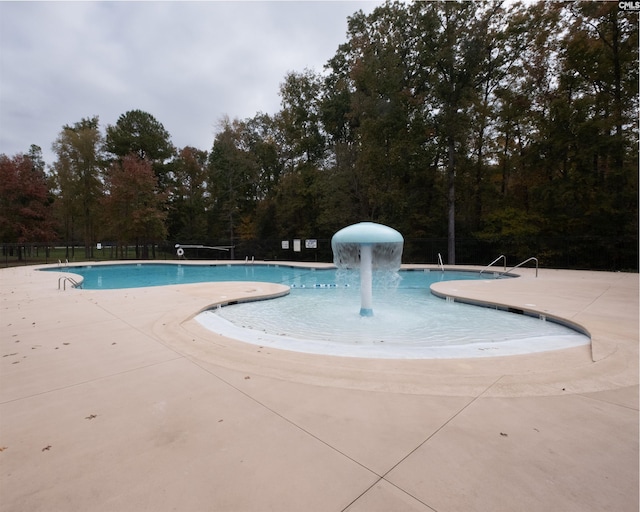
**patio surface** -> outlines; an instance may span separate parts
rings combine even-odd
[[[540,269],[537,279],[532,269],[519,269],[520,279],[454,282],[434,284],[437,294],[514,307],[564,319],[584,327],[592,336],[592,346],[521,356],[440,360],[378,360],[309,355],[246,344],[209,333],[192,318],[209,305],[238,298],[266,296],[282,292],[282,286],[262,283],[215,283],[104,291],[57,288],[59,274],[21,267],[0,271],[0,511],[279,511],[367,512],[390,511],[490,511],[637,512],[639,507],[638,274]]]

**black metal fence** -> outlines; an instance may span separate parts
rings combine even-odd
[[[511,241],[505,240],[491,242],[470,238],[456,239],[455,264],[480,265],[487,265],[500,255],[505,255],[508,266],[514,266],[533,256],[539,259],[540,266],[552,268],[581,269],[638,272],[638,239],[621,239],[588,237],[562,238],[558,237]],[[255,240],[236,242],[234,250],[236,259],[250,258],[272,260],[307,261],[324,261],[331,262],[333,258],[329,239],[318,239],[311,244],[314,248],[307,248],[304,239],[299,242],[300,251],[296,251],[293,240],[288,241],[288,247],[284,249],[280,240]],[[402,261],[406,263],[426,263],[437,264],[440,256],[445,265],[448,261],[448,242],[446,238],[405,238]],[[211,258],[210,253],[193,253],[194,258]]]
[[[0,265],[6,267],[19,265],[48,264],[83,261],[131,260],[140,259],[173,260],[183,259],[192,260],[247,260],[329,262],[334,260],[329,239],[285,239],[245,240],[177,241],[141,247],[118,247],[114,244],[104,243],[87,248],[79,244],[66,246],[47,244],[1,244]],[[490,241],[462,237],[456,241],[456,264],[486,265],[502,254],[506,257],[508,266],[515,266],[531,256],[538,258],[541,267],[556,268],[638,272],[638,239],[616,239],[609,237],[564,237]],[[418,263],[437,264],[440,256],[446,265],[448,261],[447,238],[405,238],[402,263]],[[179,255],[176,243],[193,247],[184,247]]]

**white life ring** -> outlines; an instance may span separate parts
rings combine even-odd
[[[184,249],[182,248],[178,248],[177,251],[177,255],[180,257],[184,256]]]

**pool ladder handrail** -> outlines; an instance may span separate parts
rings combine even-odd
[[[531,257],[506,271],[502,272],[498,277],[504,276],[506,274],[512,271],[533,260],[537,263],[536,264],[535,270],[536,268],[535,276],[537,279],[538,275],[538,259],[535,257]]]
[[[58,279],[58,289],[59,291],[61,287],[61,283],[62,281],[63,290],[66,291],[66,285],[67,281],[71,283],[73,288],[81,288],[81,284],[72,278],[68,276],[60,276]]]
[[[445,271],[441,255],[442,254],[438,253],[438,265],[441,269],[443,273]]]
[[[488,269],[496,263],[501,259],[503,259],[503,271],[507,272],[506,271],[506,256],[504,255],[500,255],[494,260],[480,271],[480,275],[486,270]]]

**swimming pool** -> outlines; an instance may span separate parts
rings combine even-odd
[[[159,286],[208,282],[239,281],[269,282],[289,285],[293,289],[318,289],[342,287],[346,288],[360,285],[357,272],[336,270],[332,268],[322,269],[273,264],[218,264],[202,265],[164,264],[147,263],[141,264],[88,265],[61,267],[50,267],[44,270],[68,272],[83,276],[82,289],[112,289]],[[384,272],[374,272],[374,283],[379,289],[394,286],[402,288],[427,288],[431,283],[446,280],[456,280],[479,279],[483,277],[474,272],[433,271],[433,272],[402,270],[397,276]]]
[[[306,268],[283,265],[260,265],[227,264],[205,265],[160,264],[124,264],[55,268],[48,270],[63,270],[84,276],[84,289],[111,289],[205,282],[240,281],[274,282],[290,286],[291,294],[272,300],[237,304],[213,308],[196,316],[196,321],[212,332],[259,346],[317,354],[353,357],[396,359],[474,357],[521,354],[581,346],[591,342],[587,336],[563,325],[531,316],[517,315],[503,311],[443,300],[432,295],[429,288],[432,283],[448,280],[472,280],[492,278],[475,272],[448,271],[402,270],[396,273],[375,272],[373,295],[375,314],[372,318],[359,316],[359,279],[357,271]]]

